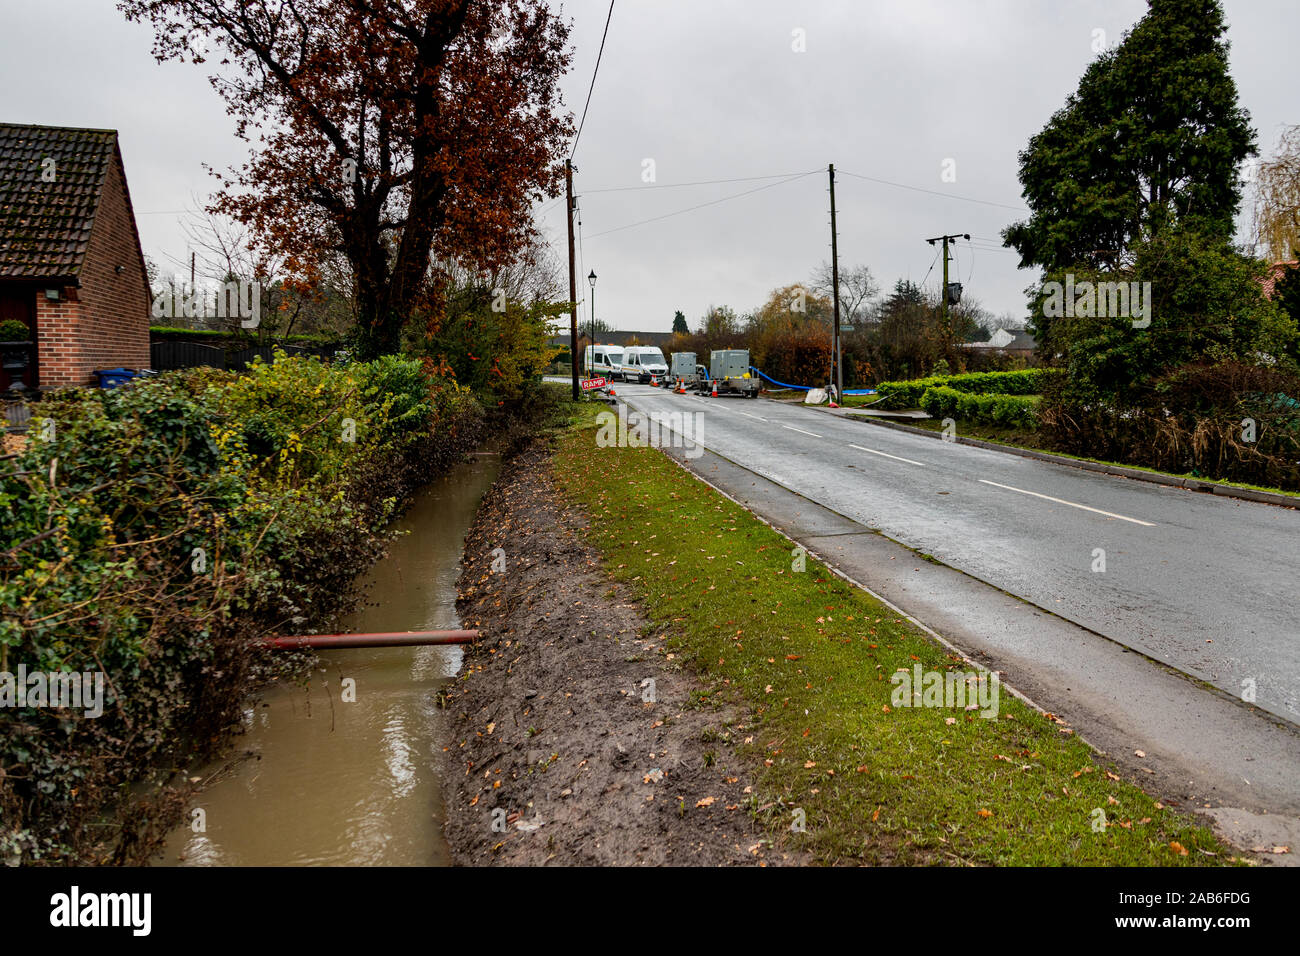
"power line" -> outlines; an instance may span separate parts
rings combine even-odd
[[[1021,206],[1015,206],[963,196],[948,192],[932,190],[854,173],[841,170],[842,174],[865,180],[898,188],[939,196],[944,198],[955,199],[1018,211],[1027,211],[1029,207]]]
[[[625,191],[636,191],[652,189],[677,188],[705,185],[722,184],[772,179],[787,178],[805,174],[784,173],[765,176],[753,176],[690,182],[686,183],[650,184],[638,186],[616,187],[609,187],[585,190],[585,194]]]
[[[615,1],[611,0],[606,22],[587,98],[572,149],[570,159],[576,155],[576,150],[585,121],[601,60]]]
[[[718,204],[800,179],[822,171],[814,170],[806,173],[797,174],[777,182],[771,183],[715,200],[622,226],[593,235],[593,239],[613,233],[662,220]]]
[[[539,218],[544,216],[561,201],[566,197],[560,195],[550,202],[534,215]]]
[[[939,253],[937,250],[930,266],[918,287],[918,288],[923,290],[931,272],[933,271],[934,265],[938,260]]]

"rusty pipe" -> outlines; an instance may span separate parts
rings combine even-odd
[[[265,643],[278,649],[313,648],[318,649],[469,644],[479,639],[481,633],[476,630],[435,630],[426,631],[280,636],[266,638]]]

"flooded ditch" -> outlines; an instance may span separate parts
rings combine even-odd
[[[461,648],[432,646],[323,650],[309,686],[273,686],[244,711],[244,734],[236,740],[234,754],[251,753],[198,793],[194,806],[203,811],[203,832],[194,832],[193,820],[170,835],[161,865],[445,865],[451,861],[442,830],[443,806],[437,769],[443,740],[438,734],[436,690],[460,669]],[[455,603],[463,540],[480,501],[500,470],[500,458],[483,453],[422,490],[394,527],[407,533],[392,542],[389,555],[367,572],[364,605],[339,621],[337,631],[395,631],[458,628]],[[340,700],[343,679],[355,680],[355,703]],[[233,762],[229,758],[200,772],[206,777]]]

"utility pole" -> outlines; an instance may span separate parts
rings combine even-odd
[[[970,234],[954,234],[926,239],[927,243],[933,245],[937,242],[943,242],[943,285],[941,297],[943,327],[946,334],[949,328],[948,320],[949,274],[948,270],[949,258],[948,246],[950,241],[954,241],[959,238],[970,240]]]
[[[834,319],[833,332],[833,373],[835,384],[835,397],[838,404],[843,405],[841,340],[840,323],[840,299],[838,277],[837,239],[836,228],[835,185],[834,166],[832,162],[828,167],[830,197],[832,268],[833,300]]]
[[[571,159],[566,159],[566,195],[569,273],[569,285],[571,308],[571,352],[572,398],[576,402],[579,398],[579,380],[577,318],[576,276],[573,216],[573,170]]]

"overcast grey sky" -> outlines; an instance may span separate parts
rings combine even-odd
[[[575,159],[582,223],[582,275],[596,270],[598,315],[621,329],[666,330],[680,308],[694,326],[711,303],[743,311],[759,306],[773,288],[804,280],[830,254],[826,163],[835,162],[841,263],[869,265],[883,288],[904,277],[938,288],[936,251],[923,240],[947,232],[980,237],[957,246],[953,278],[994,313],[1024,314],[1022,289],[1033,279],[999,243],[999,229],[1020,216],[1016,155],[1074,89],[1101,30],[1111,45],[1146,11],[1146,0],[807,0],[617,0],[595,90]],[[189,250],[177,214],[206,199],[214,185],[202,164],[223,167],[243,161],[247,153],[201,69],[188,64],[155,64],[148,27],[125,22],[110,0],[5,0],[0,55],[4,121],[117,129],[146,254],[166,270],[188,268]],[[1266,156],[1284,126],[1300,122],[1289,72],[1300,16],[1296,0],[1226,0],[1233,74]],[[563,88],[570,110],[582,111],[608,9],[607,0],[570,0],[562,11],[574,20],[575,59]],[[683,182],[808,173],[814,174],[650,224],[622,227],[778,182],[766,180],[668,188]],[[542,204],[542,223],[559,254],[564,250],[563,202]],[[653,160],[656,189],[640,188],[647,160]],[[903,189],[853,177],[851,173],[915,187]],[[948,159],[956,180],[942,177]]]

